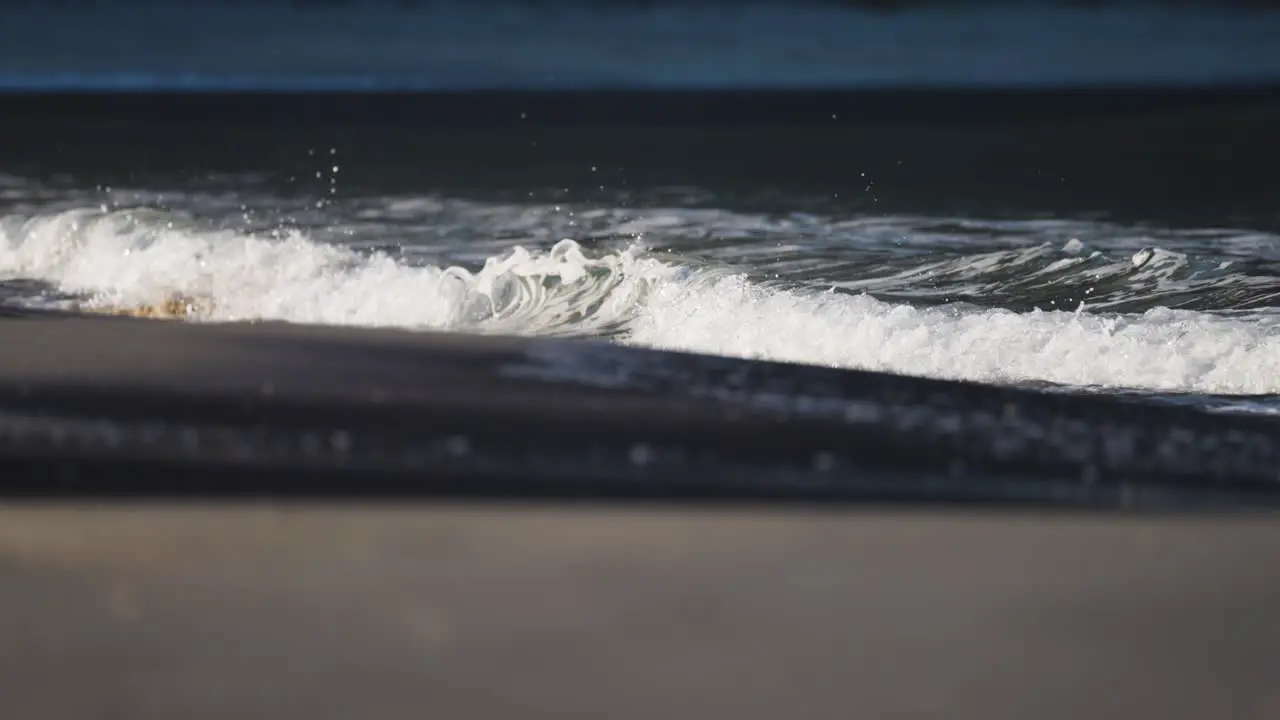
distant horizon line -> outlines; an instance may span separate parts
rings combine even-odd
[[[721,6],[737,8],[749,5],[804,5],[890,12],[928,7],[1031,6],[1036,5],[1091,9],[1122,6],[1189,7],[1216,7],[1235,10],[1263,10],[1280,9],[1280,0],[958,0],[829,0],[113,0],[114,4],[133,5],[171,4],[243,6],[286,5],[306,11],[361,5],[393,5],[408,8],[436,5],[499,5],[549,7],[566,5],[627,8],[665,6]],[[46,6],[101,5],[103,0],[11,0],[9,6],[26,4]]]
[[[725,82],[721,83],[556,82],[548,83],[475,83],[469,84],[383,80],[376,78],[239,78],[213,75],[181,79],[131,73],[126,77],[74,79],[5,77],[0,73],[0,93],[80,94],[187,93],[407,94],[541,94],[618,93],[625,94],[668,93],[747,94],[751,93],[968,92],[1045,92],[1200,91],[1221,92],[1280,91],[1280,75],[1180,79],[1127,77],[1098,80],[1048,81],[1018,81],[910,82],[873,80],[833,84],[796,82],[782,83]]]

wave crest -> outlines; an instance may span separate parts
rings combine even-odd
[[[544,250],[515,247],[467,269],[405,254],[318,241],[299,231],[252,233],[207,228],[183,215],[150,210],[78,210],[0,218],[0,284],[39,281],[49,290],[40,301],[63,307],[105,310],[152,308],[179,297],[176,315],[196,321],[271,320],[494,333],[605,337],[627,344],[736,356],[1000,383],[1064,385],[1217,394],[1280,394],[1280,313],[1204,311],[1185,307],[1209,298],[1216,303],[1260,302],[1275,280],[1246,274],[1177,251],[1153,249],[1113,257],[1070,243],[939,258],[924,252],[871,267],[864,259],[859,280],[834,281],[821,277],[761,282],[758,265],[750,273],[630,247],[620,251],[591,250],[569,239]],[[1096,289],[1084,308],[1079,302],[1041,305],[1089,286]]]
[[[175,215],[147,210],[78,210],[0,221],[0,275],[47,280],[58,292],[46,301],[68,309],[179,317],[200,321],[276,320],[330,324],[382,325],[504,333],[613,335],[626,326],[642,303],[648,284],[671,271],[667,265],[639,257],[636,249],[589,258],[578,243],[565,239],[543,254],[516,247],[501,257],[490,257],[479,270],[410,264],[384,251],[362,252],[342,246],[312,241],[298,231],[280,231],[265,236],[227,231],[204,231]]]

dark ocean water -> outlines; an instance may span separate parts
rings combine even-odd
[[[233,0],[7,3],[0,11],[0,88],[259,88],[294,89],[657,88],[937,86],[1014,86],[1212,83],[1276,78],[1280,70],[1275,38],[1280,37],[1280,16],[1264,2],[1134,2],[1064,3],[1010,0],[960,3],[912,2],[618,2],[609,0],[554,2],[485,1],[239,2]]]

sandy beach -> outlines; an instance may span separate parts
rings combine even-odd
[[[1189,520],[1044,516],[614,510],[446,506],[283,506],[264,503],[240,507],[0,505],[0,684],[9,712],[28,718],[344,718],[497,717],[553,706],[560,717],[775,718],[799,711],[812,718],[905,718],[941,708],[951,718],[1137,718],[1272,717],[1277,710],[1275,609],[1280,596],[1273,560],[1280,547],[1280,529],[1271,519]]]

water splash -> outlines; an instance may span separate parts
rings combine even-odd
[[[408,253],[323,241],[302,229],[253,232],[208,226],[181,214],[147,209],[79,209],[5,216],[0,222],[0,286],[25,288],[24,302],[94,309],[142,307],[184,297],[191,321],[212,322],[259,319],[463,331],[607,338],[634,345],[990,382],[1245,395],[1280,394],[1280,317],[1267,303],[1278,282],[1261,267],[1155,247],[1134,262],[1137,250],[1098,250],[1081,241],[1031,244],[1003,237],[998,251],[976,239],[970,252],[951,247],[944,256],[915,247],[895,254],[865,237],[860,248],[852,246],[848,228],[833,222],[826,249],[799,240],[820,222],[791,220],[792,258],[828,253],[839,245],[855,259],[823,265],[825,277],[813,277],[813,266],[768,279],[767,261],[739,270],[716,254],[716,243],[690,244],[656,229],[685,226],[680,213],[632,214],[624,221],[647,237],[648,250],[633,241],[621,249],[589,243],[593,234],[613,235],[623,216],[580,214],[580,240],[514,246],[471,265],[431,262],[432,253]],[[1090,298],[1067,309],[1043,309],[1044,300],[1091,288]],[[527,207],[503,213],[490,206],[490,229],[532,211]],[[698,221],[722,226],[732,218],[714,213]],[[770,245],[758,242],[735,246],[758,252]]]

